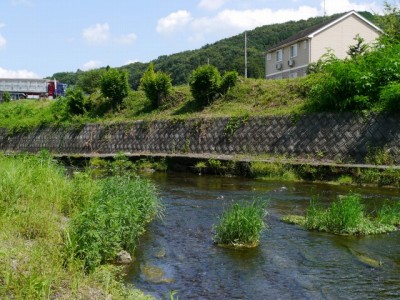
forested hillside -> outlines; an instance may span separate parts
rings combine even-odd
[[[223,73],[228,70],[236,70],[240,75],[244,74],[244,33],[225,39],[219,41],[213,44],[208,44],[197,50],[186,51],[175,54],[161,56],[151,61],[154,65],[154,70],[166,72],[171,75],[174,85],[187,83],[191,72],[199,66],[205,64],[209,63],[215,66]],[[306,20],[294,21],[278,24],[266,25],[247,32],[248,44],[248,77],[255,78],[263,78],[265,69],[264,56],[265,51],[272,46],[296,33],[326,20],[337,17],[337,15],[333,15],[328,17],[320,17],[310,18]],[[136,62],[119,68],[129,71],[129,83],[134,90],[138,88],[140,79],[150,62],[146,63]],[[78,80],[83,71],[79,70],[76,72],[62,72],[53,74],[50,78],[55,78],[70,85],[74,85]],[[360,13],[368,19],[373,19],[373,15],[367,12]]]

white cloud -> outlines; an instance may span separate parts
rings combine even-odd
[[[355,3],[348,0],[337,0],[333,1],[326,1],[325,4],[325,8],[327,15],[329,15],[337,13],[345,12],[353,10],[358,11],[369,11],[376,12],[381,11],[381,7],[379,6],[374,2]],[[322,12],[324,8],[324,1],[322,1],[320,5],[321,7]]]
[[[5,25],[4,23],[0,23],[0,29],[6,26]]]
[[[30,71],[24,70],[20,70],[16,71],[12,70],[8,70],[0,67],[0,78],[39,78],[39,76],[35,73]]]
[[[259,26],[277,23],[282,23],[291,20],[298,20],[316,16],[319,15],[318,9],[310,6],[302,6],[296,9],[283,9],[275,11],[267,8],[266,9],[244,10],[233,10],[227,9],[220,12],[215,16],[210,18],[206,17],[197,19],[191,22],[191,26],[194,31],[194,36],[196,36],[198,41],[198,33],[209,33],[215,31],[215,28],[218,28],[219,33],[230,34],[235,34],[245,30],[252,29]]]
[[[4,49],[7,43],[7,41],[0,33],[0,50]]]
[[[107,42],[108,41],[110,37],[110,32],[109,34],[110,28],[107,22],[103,24],[97,24],[93,26],[84,29],[83,32],[83,36],[86,41],[90,44],[95,45],[103,44]]]
[[[209,10],[214,10],[218,9],[223,6],[223,5],[229,1],[230,0],[201,0],[198,6],[201,8]]]
[[[99,68],[101,66],[101,62],[96,60],[91,60],[87,62],[83,65],[82,69],[83,71],[87,71],[93,69]]]
[[[121,44],[128,45],[134,44],[137,38],[136,34],[134,33],[129,33],[131,34],[126,34],[122,35],[117,38],[116,39],[117,42]]]
[[[137,59],[132,59],[127,61],[123,64],[125,65],[132,64],[140,61]]]
[[[199,44],[211,39],[217,39],[236,34],[260,26],[291,21],[295,21],[323,15],[324,0],[319,0],[319,5],[315,6],[303,5],[296,8],[290,8],[274,10],[269,8],[251,9],[240,10],[238,9],[225,9],[218,12],[211,16],[197,18],[193,18],[188,11],[179,11],[159,20],[157,28],[158,32],[164,34],[171,34],[179,30],[184,30],[189,36],[188,40],[194,43]],[[371,11],[375,12],[380,11],[380,7],[374,2],[367,0],[364,2],[355,2],[356,0],[334,0],[326,2],[326,10],[329,15],[335,13],[353,10],[360,11]],[[201,0],[197,6],[208,9],[217,9],[231,0]],[[296,2],[299,0],[291,0]]]
[[[188,11],[184,10],[180,10],[178,11],[160,19],[158,22],[157,29],[156,27],[157,32],[161,33],[162,34],[169,34],[173,32],[178,29],[182,28],[189,23],[192,19],[191,15]]]

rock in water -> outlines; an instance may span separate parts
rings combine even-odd
[[[130,254],[127,251],[123,250],[119,252],[116,257],[116,263],[121,264],[130,264],[132,262],[132,258]]]

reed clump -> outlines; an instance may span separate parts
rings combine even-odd
[[[248,204],[243,204],[235,203],[229,209],[224,212],[220,218],[219,224],[214,227],[215,234],[213,239],[215,243],[222,246],[245,247],[254,247],[258,245],[260,240],[260,235],[262,231],[266,226],[263,218],[267,215],[266,203],[259,200]]]
[[[116,249],[133,247],[133,237],[127,233],[130,225],[136,236],[145,230],[134,231],[149,221],[157,208],[158,202],[154,188],[148,183],[140,180],[113,178],[106,182],[93,179],[89,174],[83,172],[71,176],[67,175],[64,168],[56,163],[47,153],[43,152],[36,156],[23,155],[12,157],[7,157],[0,154],[0,299],[148,299],[140,291],[125,287],[120,280],[121,268],[108,264],[93,264],[92,273],[87,266],[88,257],[76,255],[72,249],[81,249],[81,253],[89,254],[95,252],[94,245],[83,238],[77,238],[79,233],[74,225],[83,218],[93,225],[87,235],[108,237],[111,232],[119,232],[120,244],[104,245],[103,251],[112,254]],[[100,226],[99,217],[114,220],[116,215],[109,210],[101,216],[94,215],[91,211],[97,202],[102,205],[109,204],[110,208],[114,194],[119,200],[114,203],[122,203],[125,196],[137,194],[147,195],[155,205],[139,203],[139,198],[128,205],[121,205],[120,210],[130,206],[129,212],[138,211],[137,215],[124,224],[116,223],[110,232]],[[76,247],[71,247],[72,240]],[[108,260],[103,258],[100,263]]]
[[[399,201],[392,202],[387,202],[375,215],[368,213],[362,201],[361,195],[353,193],[346,194],[348,195],[338,197],[328,208],[324,208],[316,199],[312,199],[304,217],[291,215],[283,217],[282,220],[287,223],[299,225],[309,230],[313,230],[327,232],[342,235],[363,235],[376,234],[395,231],[400,224],[400,206]]]

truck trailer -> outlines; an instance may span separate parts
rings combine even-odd
[[[67,85],[59,82],[55,80],[39,79],[20,79],[4,78],[0,78],[0,101],[3,101],[3,96],[5,92],[9,93],[12,100],[27,99],[52,98],[53,99],[59,96],[64,96],[66,91]]]

